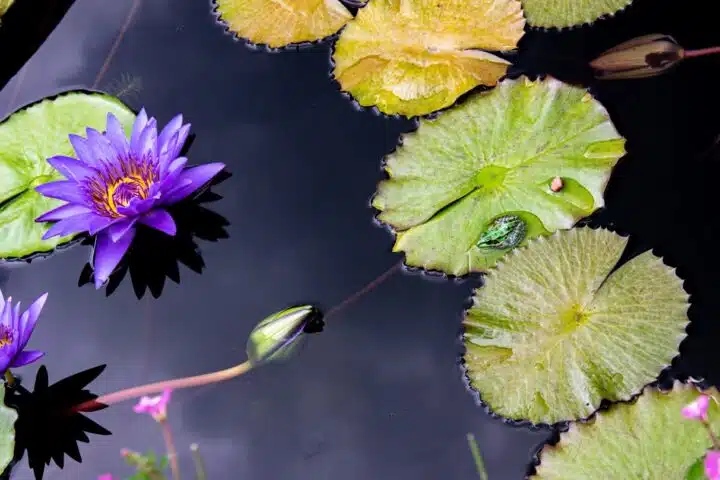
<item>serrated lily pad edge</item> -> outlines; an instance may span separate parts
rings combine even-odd
[[[216,0],[210,0],[211,13],[216,25],[223,29],[223,34],[229,36],[236,42],[240,43],[246,48],[252,51],[263,51],[267,53],[274,54],[290,51],[298,51],[308,49],[328,43],[331,44],[331,55],[334,50],[334,45],[340,34],[347,25],[347,23],[336,32],[323,38],[313,41],[308,41],[291,43],[281,47],[272,47],[263,43],[256,43],[241,36],[232,30],[228,22],[223,19]],[[356,15],[352,8],[347,5],[343,4],[353,16],[353,20]],[[332,69],[329,74],[332,76]]]
[[[79,94],[108,96],[116,99],[135,115],[139,112],[115,96],[101,90],[89,88],[73,88],[71,89],[61,89],[51,94],[23,105],[17,107],[0,120],[0,126],[11,118],[14,114],[32,107],[45,101],[52,101],[63,96],[76,93]],[[0,265],[5,264],[29,264],[36,260],[48,258],[56,253],[69,249],[81,243],[88,236],[82,232],[74,236],[69,240],[59,244],[54,248],[49,250],[37,251],[27,255],[19,257],[8,257],[0,258]]]
[[[476,405],[492,418],[514,427],[527,428],[531,431],[565,431],[571,423],[587,423],[596,415],[610,406],[620,403],[634,402],[648,388],[657,384],[658,379],[672,367],[672,363],[680,354],[679,348],[688,336],[687,327],[690,323],[689,318],[682,333],[678,340],[675,355],[666,364],[660,365],[656,379],[641,387],[639,391],[614,401],[602,399],[600,405],[588,416],[573,420],[565,420],[552,424],[542,423],[535,423],[526,419],[511,419],[496,413],[489,404],[482,399],[482,393],[471,386],[469,375],[470,371],[465,360],[466,351],[464,338],[465,328],[461,325],[457,340],[460,352],[458,360],[463,384],[475,401]],[[473,289],[471,294],[465,301],[466,307],[463,311],[463,319],[467,310],[472,304],[475,291],[485,286],[485,277],[496,273],[512,255],[516,255],[522,250],[529,248],[536,242],[560,235],[576,228],[587,228],[593,230],[604,229],[624,238],[629,238],[629,235],[623,235],[609,228],[584,226],[558,230],[550,235],[533,238],[526,245],[514,248],[499,260],[496,265],[483,274],[481,285]],[[662,256],[655,255],[651,248],[650,252],[663,262],[682,283],[683,290],[686,296],[687,308],[690,309],[690,296],[684,288],[685,280],[677,272],[677,268],[667,264]],[[622,264],[617,263],[608,276],[630,260],[626,259]],[[541,449],[548,444],[548,440],[540,444]]]
[[[637,0],[628,0],[628,3],[622,8],[614,12],[602,15],[593,20],[586,20],[585,22],[563,27],[541,25],[537,25],[531,22],[527,17],[526,11],[523,4],[522,11],[526,22],[526,27],[532,31],[551,32],[557,33],[561,32],[579,30],[583,28],[594,26],[593,25],[598,22],[609,21],[616,17],[626,13],[628,9],[632,7]],[[520,0],[521,4],[525,3],[524,0]]]
[[[671,385],[664,385],[657,381],[644,386],[642,390],[627,400],[610,402],[600,408],[587,418],[576,421],[568,422],[553,429],[552,434],[548,439],[539,443],[533,450],[524,479],[527,480],[533,480],[537,474],[536,468],[541,465],[543,452],[547,449],[555,449],[560,448],[563,439],[561,435],[566,434],[572,424],[592,424],[597,416],[602,414],[606,411],[619,405],[633,405],[643,395],[650,390],[656,390],[664,394],[669,394],[678,387],[683,388],[695,388],[699,394],[714,387],[702,381],[696,381],[689,377],[687,381],[673,380]]]

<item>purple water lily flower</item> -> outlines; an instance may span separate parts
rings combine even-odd
[[[13,306],[11,296],[6,301],[0,291],[0,374],[4,373],[8,368],[17,368],[32,363],[43,356],[44,352],[25,349],[32,334],[40,313],[46,301],[47,293],[40,297],[21,315],[19,302]]]
[[[121,124],[114,115],[108,114],[106,132],[101,133],[91,128],[87,129],[87,139],[73,134],[68,137],[78,157],[54,156],[47,161],[67,179],[38,185],[35,190],[47,197],[63,200],[68,203],[38,217],[37,222],[57,222],[44,234],[44,239],[84,232],[96,236],[93,265],[96,288],[101,288],[131,245],[135,232],[135,223],[141,223],[172,236],[176,234],[176,224],[165,208],[189,196],[206,184],[225,167],[223,163],[212,163],[185,169],[187,158],[178,156],[188,137],[191,124],[183,124],[183,115],[176,115],[158,135],[156,120],[148,117],[144,109],[137,115],[129,141],[125,136]]]

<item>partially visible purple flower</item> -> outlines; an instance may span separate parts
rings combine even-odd
[[[25,349],[34,329],[36,323],[47,298],[47,293],[38,298],[26,311],[20,314],[20,302],[12,306],[12,296],[5,300],[0,291],[0,374],[4,373],[9,368],[17,368],[34,362],[43,356],[44,352]]]
[[[162,421],[166,418],[167,412],[167,405],[170,401],[172,389],[165,389],[161,395],[152,397],[143,396],[133,408],[136,413],[145,413],[149,414],[157,421]]]
[[[709,405],[709,397],[706,395],[700,395],[697,399],[686,406],[681,410],[681,414],[687,419],[696,420],[707,421],[707,413]]]
[[[704,461],[704,465],[705,473],[708,479],[713,480],[720,480],[720,451],[709,450],[706,454]]]
[[[135,234],[135,224],[141,223],[172,236],[176,235],[176,224],[165,208],[191,195],[207,183],[225,167],[223,163],[211,163],[186,169],[187,158],[178,156],[189,135],[190,124],[183,124],[183,115],[176,115],[158,135],[156,120],[148,117],[144,109],[137,116],[129,139],[125,136],[121,124],[114,115],[108,114],[106,132],[101,133],[91,127],[86,130],[87,138],[75,135],[68,136],[78,158],[60,156],[50,157],[47,161],[67,179],[38,185],[35,189],[44,196],[61,200],[67,203],[38,217],[37,222],[56,222],[43,237],[63,236],[84,232],[97,236],[93,263],[96,288],[100,288],[117,266],[130,246]]]

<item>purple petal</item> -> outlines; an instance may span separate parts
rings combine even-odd
[[[0,315],[0,323],[5,326],[9,328],[12,326],[12,310],[11,297],[8,298]]]
[[[225,165],[221,163],[212,163],[210,164],[202,165],[183,170],[177,179],[177,185],[161,197],[161,204],[171,204],[179,201],[187,197],[209,182],[214,176],[224,169]]]
[[[132,228],[128,233],[116,242],[113,243],[108,232],[102,232],[97,236],[94,255],[94,270],[95,286],[97,290],[106,282],[110,275],[120,262],[132,243],[136,231]]]
[[[157,128],[155,119],[150,119],[146,127],[141,133],[137,143],[131,144],[132,150],[141,158],[153,158],[156,156],[157,148]]]
[[[86,213],[67,218],[60,221],[51,226],[42,238],[46,240],[55,236],[64,236],[76,233],[85,232],[96,232],[107,226],[110,220],[93,213]]]
[[[27,343],[35,327],[37,321],[47,299],[48,293],[45,293],[33,302],[27,310],[23,314],[20,319],[19,326],[19,332],[21,337],[20,342],[20,349],[23,349]]]
[[[148,121],[147,113],[143,107],[138,114],[135,120],[132,130],[130,141],[130,145],[131,147],[136,144],[142,132],[145,128]]]
[[[19,322],[20,320],[20,306],[21,302],[17,302],[15,305],[14,310],[12,316],[12,328],[19,330],[20,326]]]
[[[129,145],[123,128],[119,121],[112,113],[108,113],[107,120],[106,137],[112,146],[120,156],[126,156],[129,150]]]
[[[167,149],[168,143],[178,132],[182,126],[183,117],[182,114],[178,114],[164,127],[158,137],[158,152],[162,152]]]
[[[173,237],[177,233],[177,228],[173,218],[166,210],[160,209],[150,211],[141,217],[139,222]]]
[[[27,365],[36,361],[46,354],[45,352],[29,350],[27,351],[22,351],[15,355],[10,363],[9,368],[18,368]]]
[[[74,134],[69,134],[69,140],[74,149],[76,153],[77,159],[86,164],[87,165],[94,165],[96,161],[92,149],[85,138]]]
[[[154,197],[150,197],[145,199],[133,198],[127,206],[118,206],[117,210],[121,215],[130,217],[140,215],[150,210],[154,206],[158,199]]]
[[[74,203],[83,203],[87,202],[87,198],[82,190],[76,182],[68,180],[62,180],[60,181],[55,181],[42,184],[35,187],[36,191],[44,196]]]
[[[88,127],[86,131],[87,132],[88,144],[92,150],[93,156],[96,162],[100,161],[109,162],[113,162],[118,156],[107,137],[106,137],[96,130]]]
[[[92,177],[98,174],[97,170],[91,167],[87,164],[71,157],[61,156],[54,156],[47,160],[51,165],[69,180],[79,181],[88,177]]]
[[[189,135],[191,124],[186,124],[179,129],[177,133],[170,138],[165,149],[159,151],[159,156],[161,171],[161,178],[165,173],[165,171],[171,162],[177,158],[185,144]]]
[[[0,291],[0,313],[4,307],[5,304],[5,300],[1,290]]]
[[[108,227],[108,233],[110,236],[112,241],[116,242],[128,232],[132,228],[133,228],[137,220],[137,217],[126,217]]]
[[[36,218],[35,222],[45,222],[62,220],[74,216],[91,212],[92,211],[89,207],[79,204],[69,203],[71,204],[66,204],[49,211]]]
[[[170,163],[169,167],[167,167],[167,171],[163,178],[162,173],[161,176],[162,180],[158,183],[153,184],[152,189],[154,186],[153,192],[168,192],[176,186],[177,178],[181,174],[187,163],[188,159],[185,157],[178,157]]]

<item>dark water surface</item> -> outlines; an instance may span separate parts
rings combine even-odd
[[[394,147],[398,133],[412,129],[412,123],[356,111],[328,77],[328,47],[275,54],[251,50],[222,33],[204,0],[144,0],[100,87],[106,90],[127,75],[141,79],[142,91],[125,100],[135,109],[143,106],[163,124],[182,111],[197,137],[189,154],[190,162],[225,162],[234,176],[215,189],[224,198],[212,207],[228,219],[230,239],[200,244],[207,269],[201,276],[181,268],[182,285],[169,283],[161,297],[137,300],[128,280],[109,298],[89,285],[78,289],[77,278],[91,250],[80,245],[28,266],[3,267],[0,287],[26,303],[47,290],[51,293],[30,347],[45,350],[51,381],[104,362],[110,366],[91,387],[99,394],[150,381],[217,370],[243,361],[246,336],[258,320],[289,305],[310,301],[332,307],[397,262],[390,234],[374,225],[368,202],[381,175],[380,158]],[[330,321],[324,333],[311,339],[292,362],[272,365],[212,389],[177,391],[169,410],[186,478],[193,477],[187,445],[199,442],[212,480],[297,480],[477,479],[465,438],[467,431],[476,435],[492,480],[523,478],[531,451],[548,434],[514,428],[488,416],[465,390],[458,364],[461,312],[476,280],[458,283],[397,273],[379,288]],[[693,297],[691,339],[683,343],[679,372],[720,380],[716,350],[720,262],[716,236],[718,152],[700,157],[720,131],[717,86],[717,59],[696,59],[664,78],[609,84],[595,90],[628,140],[629,155],[621,161],[608,188],[607,207],[597,221],[633,235],[633,254],[652,246],[678,269]],[[0,107],[9,110],[63,89],[91,86],[132,2],[79,0],[23,72],[0,93]],[[525,65],[536,70],[543,54],[587,59],[619,42],[644,33],[670,33],[689,49],[720,44],[712,16],[675,3],[640,1],[638,9],[593,31],[577,30],[561,36],[529,34],[521,44],[532,53]],[[150,418],[134,414],[129,401],[91,415],[114,433],[113,437],[94,437],[90,446],[80,445],[85,462],[47,469],[47,480],[92,479],[100,473],[130,474],[119,455],[120,448],[163,450],[162,435]],[[563,64],[545,60],[562,80],[583,75]],[[15,478],[32,479],[23,458]],[[37,367],[31,366],[20,373],[31,379]]]

